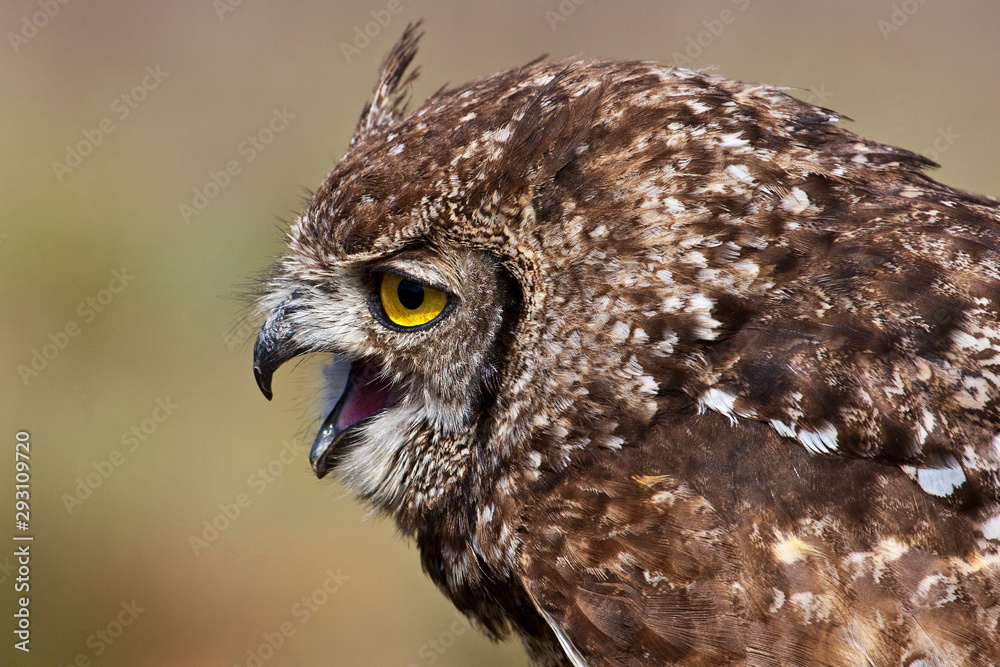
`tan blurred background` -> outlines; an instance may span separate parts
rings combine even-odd
[[[315,427],[316,361],[278,373],[274,403],[263,400],[251,376],[252,328],[242,294],[282,250],[280,219],[290,219],[343,152],[383,54],[410,20],[426,19],[416,97],[522,63],[540,55],[679,61],[729,77],[778,84],[857,120],[848,127],[869,137],[931,155],[943,165],[936,177],[961,188],[1000,196],[1000,39],[1000,5],[991,1],[891,0],[816,3],[746,0],[611,3],[549,0],[444,6],[404,0],[363,3],[182,0],[140,3],[99,0],[6,0],[0,9],[0,285],[1,454],[0,663],[18,665],[302,665],[525,665],[519,645],[493,645],[464,626],[419,569],[417,551],[333,484],[313,479],[304,452]],[[14,441],[19,429],[31,435],[31,654],[14,651]]]

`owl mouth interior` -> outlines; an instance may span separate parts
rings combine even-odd
[[[385,376],[380,366],[371,360],[356,360],[351,362],[345,387],[338,401],[325,420],[318,433],[310,451],[310,462],[317,477],[322,478],[334,465],[337,446],[344,440],[344,436],[356,431],[359,426],[374,416],[398,403],[399,398],[393,390],[394,386]]]

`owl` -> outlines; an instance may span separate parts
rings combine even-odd
[[[287,233],[288,253],[272,268],[259,302],[265,317],[254,351],[255,380],[269,399],[274,370],[297,354],[333,352],[331,391],[338,394],[313,443],[309,459],[317,476],[332,474],[416,542],[424,570],[453,604],[491,638],[519,637],[533,661],[546,665],[1000,665],[1000,201],[940,185],[924,173],[934,163],[914,153],[863,139],[842,128],[842,116],[771,88],[645,62],[536,62],[434,95],[412,113],[405,111],[420,25],[410,25],[385,60],[347,151]]]

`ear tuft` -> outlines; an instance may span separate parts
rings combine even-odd
[[[358,123],[350,145],[355,144],[376,128],[398,122],[404,115],[406,108],[408,87],[418,76],[420,68],[414,68],[407,74],[410,65],[416,54],[419,41],[423,34],[420,30],[422,19],[416,22],[408,24],[402,35],[384,59],[380,67],[378,80],[374,88],[372,101],[366,104]]]

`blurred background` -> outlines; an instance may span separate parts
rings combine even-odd
[[[438,5],[402,0],[364,2],[229,0],[166,0],[155,3],[61,0],[6,0],[0,7],[0,326],[2,533],[0,552],[0,663],[7,665],[526,665],[519,644],[494,645],[466,626],[421,572],[415,549],[331,482],[313,479],[305,452],[315,430],[319,359],[281,369],[272,404],[259,395],[250,368],[256,323],[248,319],[247,290],[282,251],[281,220],[291,219],[343,153],[383,55],[410,20],[426,19],[415,102],[446,84],[458,85],[540,56],[657,60],[792,88],[792,93],[853,117],[850,130],[925,154],[943,165],[935,177],[959,188],[1000,196],[1000,82],[1000,4],[988,1],[889,0],[815,3],[733,0],[615,3],[549,0]],[[13,649],[16,571],[12,534],[31,535],[31,654]],[[30,433],[31,515],[28,531],[16,530],[13,494],[15,433]]]

